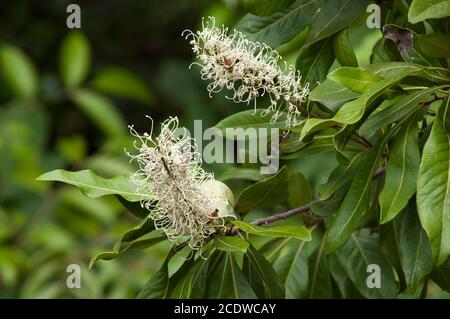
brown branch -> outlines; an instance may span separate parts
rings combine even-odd
[[[262,218],[257,219],[251,222],[251,224],[259,226],[260,225],[265,225],[281,220],[286,219],[294,215],[301,213],[306,212],[310,210],[314,204],[322,202],[321,200],[316,200],[307,204],[287,211],[277,214]],[[381,176],[385,173],[385,167],[381,167],[373,174],[372,179],[375,179]],[[232,236],[238,234],[239,228],[232,226],[225,234]]]

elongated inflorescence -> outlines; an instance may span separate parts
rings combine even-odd
[[[192,63],[200,66],[202,79],[211,81],[207,87],[210,96],[226,88],[234,93],[230,98],[237,102],[253,103],[255,108],[257,98],[268,94],[271,104],[261,116],[271,114],[271,121],[276,121],[281,117],[286,117],[286,127],[292,127],[298,123],[298,119],[301,114],[298,107],[305,101],[309,91],[309,84],[302,86],[300,72],[293,67],[285,65],[284,69],[279,67],[280,55],[265,44],[248,40],[244,34],[236,30],[230,31],[225,27],[216,27],[214,18],[210,17],[207,21],[203,20],[202,29],[195,33],[187,29],[182,33],[188,39],[199,62]]]
[[[160,134],[156,137],[152,137],[152,133],[141,136],[130,126],[130,133],[136,137],[135,148],[139,151],[136,155],[127,154],[139,164],[139,169],[131,178],[139,193],[146,194],[145,199],[141,200],[141,205],[149,210],[149,215],[154,221],[156,228],[162,230],[172,242],[177,243],[187,240],[190,247],[194,250],[201,248],[208,237],[223,227],[223,219],[219,217],[210,199],[205,196],[202,190],[202,186],[205,182],[214,180],[213,176],[203,170],[199,161],[195,143],[182,129],[178,129],[178,118],[172,117],[162,123]]]

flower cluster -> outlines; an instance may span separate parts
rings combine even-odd
[[[231,32],[225,27],[216,27],[214,18],[210,17],[208,21],[203,21],[201,30],[195,33],[189,30],[182,32],[190,42],[198,60],[195,64],[201,66],[201,79],[213,81],[207,87],[210,94],[219,92],[225,88],[234,92],[230,98],[237,102],[253,103],[256,110],[256,99],[266,94],[270,97],[271,105],[263,112],[262,117],[270,113],[272,121],[276,121],[281,117],[286,116],[286,126],[291,127],[297,124],[300,113],[298,106],[305,101],[309,91],[309,84],[302,86],[300,73],[292,66],[288,67],[286,63],[284,68],[279,68],[280,55],[265,44],[248,40],[245,35],[235,29]]]
[[[206,196],[202,186],[214,180],[213,176],[202,169],[200,162],[195,160],[198,156],[195,143],[182,129],[178,129],[178,118],[172,117],[161,124],[161,133],[153,139],[152,133],[141,136],[130,125],[130,133],[139,139],[135,141],[135,148],[140,152],[134,155],[128,154],[132,160],[136,160],[139,165],[139,170],[130,177],[136,186],[138,192],[147,196],[141,201],[141,205],[149,210],[149,215],[154,221],[156,228],[162,230],[170,241],[177,243],[187,240],[190,247],[194,250],[201,248],[206,239],[223,227],[224,222],[213,205],[213,201]]]

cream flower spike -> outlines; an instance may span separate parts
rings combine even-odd
[[[201,166],[200,159],[195,142],[186,134],[186,130],[178,129],[178,117],[171,117],[162,123],[160,134],[153,139],[152,132],[140,136],[131,125],[129,128],[132,135],[137,138],[134,144],[139,153],[134,155],[126,153],[139,164],[139,170],[133,174],[131,178],[136,187],[138,192],[147,195],[141,202],[141,206],[148,209],[150,218],[154,219],[155,227],[166,234],[169,240],[177,244],[187,240],[191,250],[199,250],[213,233],[224,231],[224,218],[235,216],[229,210],[233,211],[234,199],[231,192],[224,184],[214,179],[213,175],[204,171]],[[205,188],[211,189],[211,187],[226,188],[228,201],[222,201],[220,206],[217,201],[217,193],[212,198]]]
[[[190,43],[198,61],[192,63],[201,66],[201,79],[212,81],[207,88],[210,95],[219,92],[225,88],[233,93],[229,98],[237,102],[245,102],[248,106],[252,101],[256,110],[256,99],[267,94],[272,104],[260,115],[272,114],[271,121],[277,121],[281,116],[286,116],[286,126],[291,127],[297,124],[301,113],[298,107],[305,100],[309,93],[309,83],[302,86],[300,72],[292,66],[285,64],[284,70],[277,65],[282,58],[278,53],[265,44],[248,40],[244,34],[236,30],[230,31],[224,26],[216,28],[214,16],[202,21],[202,30],[195,33],[186,29],[182,34],[186,39],[190,39]]]

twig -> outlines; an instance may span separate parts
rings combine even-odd
[[[290,217],[299,213],[306,212],[310,210],[314,204],[324,202],[320,200],[316,200],[307,204],[287,211],[267,217],[257,219],[251,222],[251,224],[259,226],[260,225],[265,225],[281,220],[286,219]],[[239,233],[239,228],[233,226],[227,231],[226,235],[232,236]],[[382,167],[373,174],[372,179],[375,179],[381,176],[385,173],[385,167]]]

